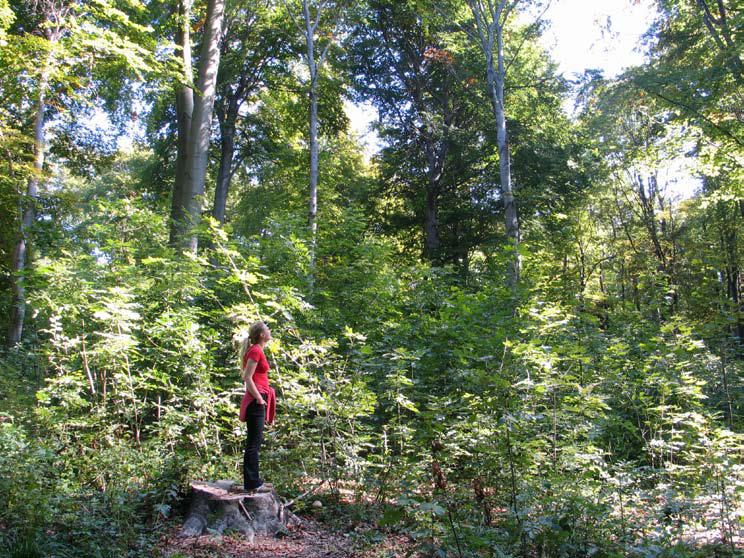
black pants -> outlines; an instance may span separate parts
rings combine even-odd
[[[266,407],[255,401],[248,406],[246,423],[247,425],[247,437],[244,455],[243,469],[244,473],[244,488],[248,490],[257,488],[263,484],[259,474],[259,451],[262,442],[266,411]]]

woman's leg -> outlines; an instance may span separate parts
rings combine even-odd
[[[244,489],[249,490],[257,488],[263,484],[259,474],[259,452],[263,437],[264,424],[265,420],[265,407],[261,406],[254,402],[248,407],[247,426],[247,436],[244,457],[243,469],[244,471]]]

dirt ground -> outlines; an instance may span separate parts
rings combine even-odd
[[[330,531],[311,518],[304,518],[301,526],[290,530],[288,535],[280,537],[256,537],[253,543],[248,542],[238,534],[223,536],[204,535],[199,537],[179,538],[178,533],[180,526],[174,526],[163,538],[158,546],[158,555],[163,558],[371,558],[412,558],[416,556],[413,543],[407,537],[398,535],[389,535],[372,544],[364,541],[362,537]]]

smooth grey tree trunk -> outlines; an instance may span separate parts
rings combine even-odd
[[[310,76],[309,93],[309,152],[310,157],[308,219],[308,224],[310,235],[310,262],[309,285],[311,292],[314,288],[314,280],[316,256],[318,223],[317,219],[318,199],[319,163],[318,128],[318,109],[317,94],[319,72],[325,61],[331,41],[327,42],[319,54],[315,52],[317,47],[315,35],[319,28],[324,11],[331,5],[330,0],[320,0],[314,4],[315,14],[311,13],[310,5],[313,0],[302,0],[302,24],[300,24],[285,0],[285,5],[299,30],[304,36],[306,49],[304,55]],[[332,4],[338,11],[336,25],[341,17],[341,8],[338,2]]]
[[[184,194],[184,205],[186,209],[189,225],[195,226],[199,222],[202,206],[202,199],[204,195],[213,110],[215,97],[217,72],[219,67],[220,53],[219,44],[224,13],[225,0],[209,0],[207,6],[207,17],[205,25],[199,64],[199,71],[196,85],[198,91],[195,97],[191,131],[187,148],[187,161]],[[194,253],[197,249],[197,236],[193,233],[184,244]]]
[[[521,273],[521,257],[519,253],[520,232],[517,206],[512,184],[507,123],[505,114],[504,87],[506,79],[506,71],[504,63],[503,30],[508,13],[517,3],[506,0],[500,0],[494,4],[494,0],[486,0],[486,6],[479,0],[467,0],[475,19],[481,47],[486,59],[487,83],[494,117],[497,129],[497,141],[499,152],[500,187],[504,206],[506,235],[514,251],[509,276],[512,287],[516,287]],[[496,64],[494,64],[494,47],[496,51]]]
[[[309,184],[309,201],[308,222],[311,246],[310,250],[311,282],[314,275],[317,243],[317,205],[319,164],[318,143],[318,116],[317,97],[318,75],[319,69],[322,64],[324,56],[321,57],[320,64],[316,59],[314,35],[323,9],[321,5],[317,5],[316,21],[314,22],[310,12],[308,0],[303,0],[302,5],[306,46],[306,60],[310,76],[309,103],[309,149],[310,161]]]
[[[192,52],[190,33],[190,22],[191,0],[180,0],[179,5],[179,25],[175,41],[181,52],[180,54],[183,67],[182,83],[178,86],[176,93],[177,130],[177,152],[175,177],[171,210],[171,218],[170,241],[171,245],[178,245],[184,229],[183,225],[186,215],[185,211],[184,194],[187,160],[187,148],[191,130],[194,101],[193,90],[190,85],[193,79]]]
[[[19,226],[18,239],[13,251],[11,280],[13,297],[7,343],[10,348],[19,343],[22,337],[26,311],[26,294],[23,274],[27,266],[27,257],[30,240],[29,231],[34,222],[37,196],[45,159],[45,138],[44,129],[46,106],[46,96],[49,83],[49,72],[52,62],[52,55],[51,50],[45,61],[39,81],[39,86],[34,123],[34,143],[33,147],[34,159],[33,171],[27,183],[27,189],[25,199],[22,205],[23,211]]]
[[[207,13],[199,61],[198,75],[196,83],[196,93],[193,97],[193,109],[190,129],[185,142],[185,170],[182,186],[177,185],[174,190],[174,202],[180,205],[172,211],[172,215],[184,215],[173,222],[175,243],[196,252],[198,245],[197,235],[188,234],[188,230],[199,223],[205,186],[212,118],[215,96],[217,72],[219,67],[220,53],[219,44],[224,13],[224,0],[209,0],[207,4]],[[175,194],[183,192],[177,198]]]
[[[439,259],[441,247],[441,240],[439,234],[438,209],[439,196],[441,191],[441,184],[444,173],[444,168],[449,145],[448,132],[445,132],[445,138],[441,139],[441,143],[438,147],[434,138],[428,135],[424,138],[427,163],[427,181],[424,219],[425,239],[425,255],[430,261],[435,262]],[[445,106],[444,111],[445,129],[448,129],[452,122],[452,118]],[[420,93],[415,96],[420,107],[424,111],[424,106],[421,100]]]
[[[317,99],[316,84],[312,84],[310,94],[310,124],[309,128],[310,134],[309,142],[310,158],[309,202],[308,220],[311,238],[311,270],[315,267],[317,240],[317,234],[318,178],[319,170],[318,137],[317,139],[318,131]]]
[[[514,250],[510,275],[511,280],[514,285],[518,282],[521,271],[521,258],[519,252],[520,234],[516,202],[513,192],[507,124],[505,115],[504,92],[505,76],[503,46],[503,29],[499,25],[496,30],[497,38],[497,70],[494,72],[493,57],[490,58],[488,66],[488,84],[491,91],[492,105],[497,127],[497,141],[499,152],[499,162],[501,191],[504,205],[506,234]]]

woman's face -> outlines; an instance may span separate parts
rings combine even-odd
[[[271,331],[268,326],[265,326],[263,330],[262,337],[262,338],[265,343],[269,342],[272,338],[271,335]]]

